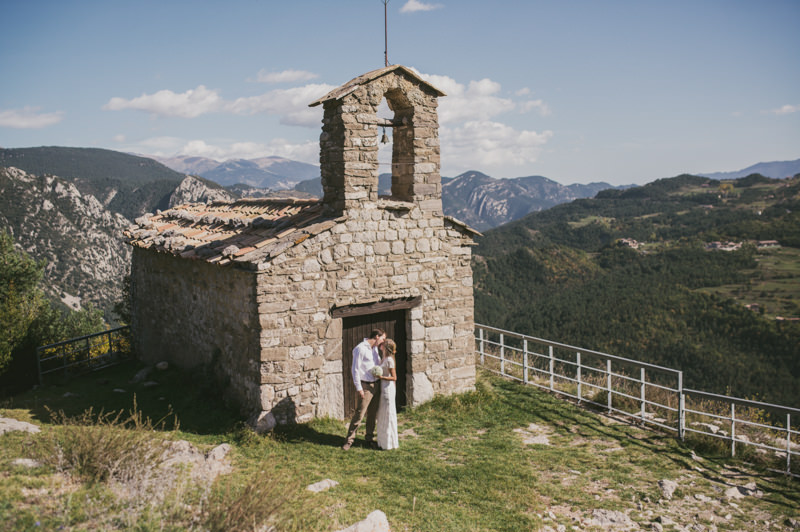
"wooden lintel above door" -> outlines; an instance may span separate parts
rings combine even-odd
[[[376,302],[359,305],[351,305],[339,307],[335,307],[330,311],[333,318],[341,318],[357,316],[389,311],[409,309],[419,306],[422,302],[422,296],[416,296]]]

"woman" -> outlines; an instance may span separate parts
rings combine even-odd
[[[383,354],[381,366],[383,373],[380,377],[382,386],[377,420],[377,442],[379,447],[385,450],[399,448],[397,426],[397,418],[395,402],[395,384],[397,379],[395,354],[396,350],[396,343],[388,338],[381,347]]]

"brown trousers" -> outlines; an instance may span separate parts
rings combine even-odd
[[[347,435],[347,442],[351,444],[354,442],[357,431],[366,413],[365,440],[369,442],[373,441],[375,429],[377,412],[380,402],[380,380],[373,382],[361,381],[361,383],[364,394],[363,398],[358,394],[357,408],[350,423]]]

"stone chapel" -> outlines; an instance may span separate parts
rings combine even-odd
[[[258,430],[269,430],[277,423],[305,422],[316,416],[350,417],[356,402],[350,369],[353,348],[375,327],[383,328],[398,345],[397,407],[421,404],[437,394],[450,394],[475,388],[473,293],[470,259],[475,231],[443,213],[436,98],[445,95],[405,66],[393,65],[361,75],[309,105],[324,107],[319,160],[324,197],[320,200],[262,199],[184,205],[138,219],[125,233],[133,249],[131,275],[132,333],[136,355],[148,363],[166,360],[185,368],[205,367],[216,377],[226,398],[236,403]],[[378,145],[381,128],[392,128],[391,196],[378,196]],[[394,116],[379,119],[377,110],[384,99]]]

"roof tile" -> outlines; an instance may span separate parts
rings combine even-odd
[[[124,233],[131,245],[145,249],[150,248],[188,259],[198,259],[221,265],[236,263],[260,262],[271,259],[293,246],[302,242],[310,235],[315,235],[336,225],[337,220],[323,218],[323,207],[320,201],[289,198],[267,198],[263,199],[247,199],[230,202],[216,202],[209,204],[185,204],[154,215],[146,215],[136,220]]]

